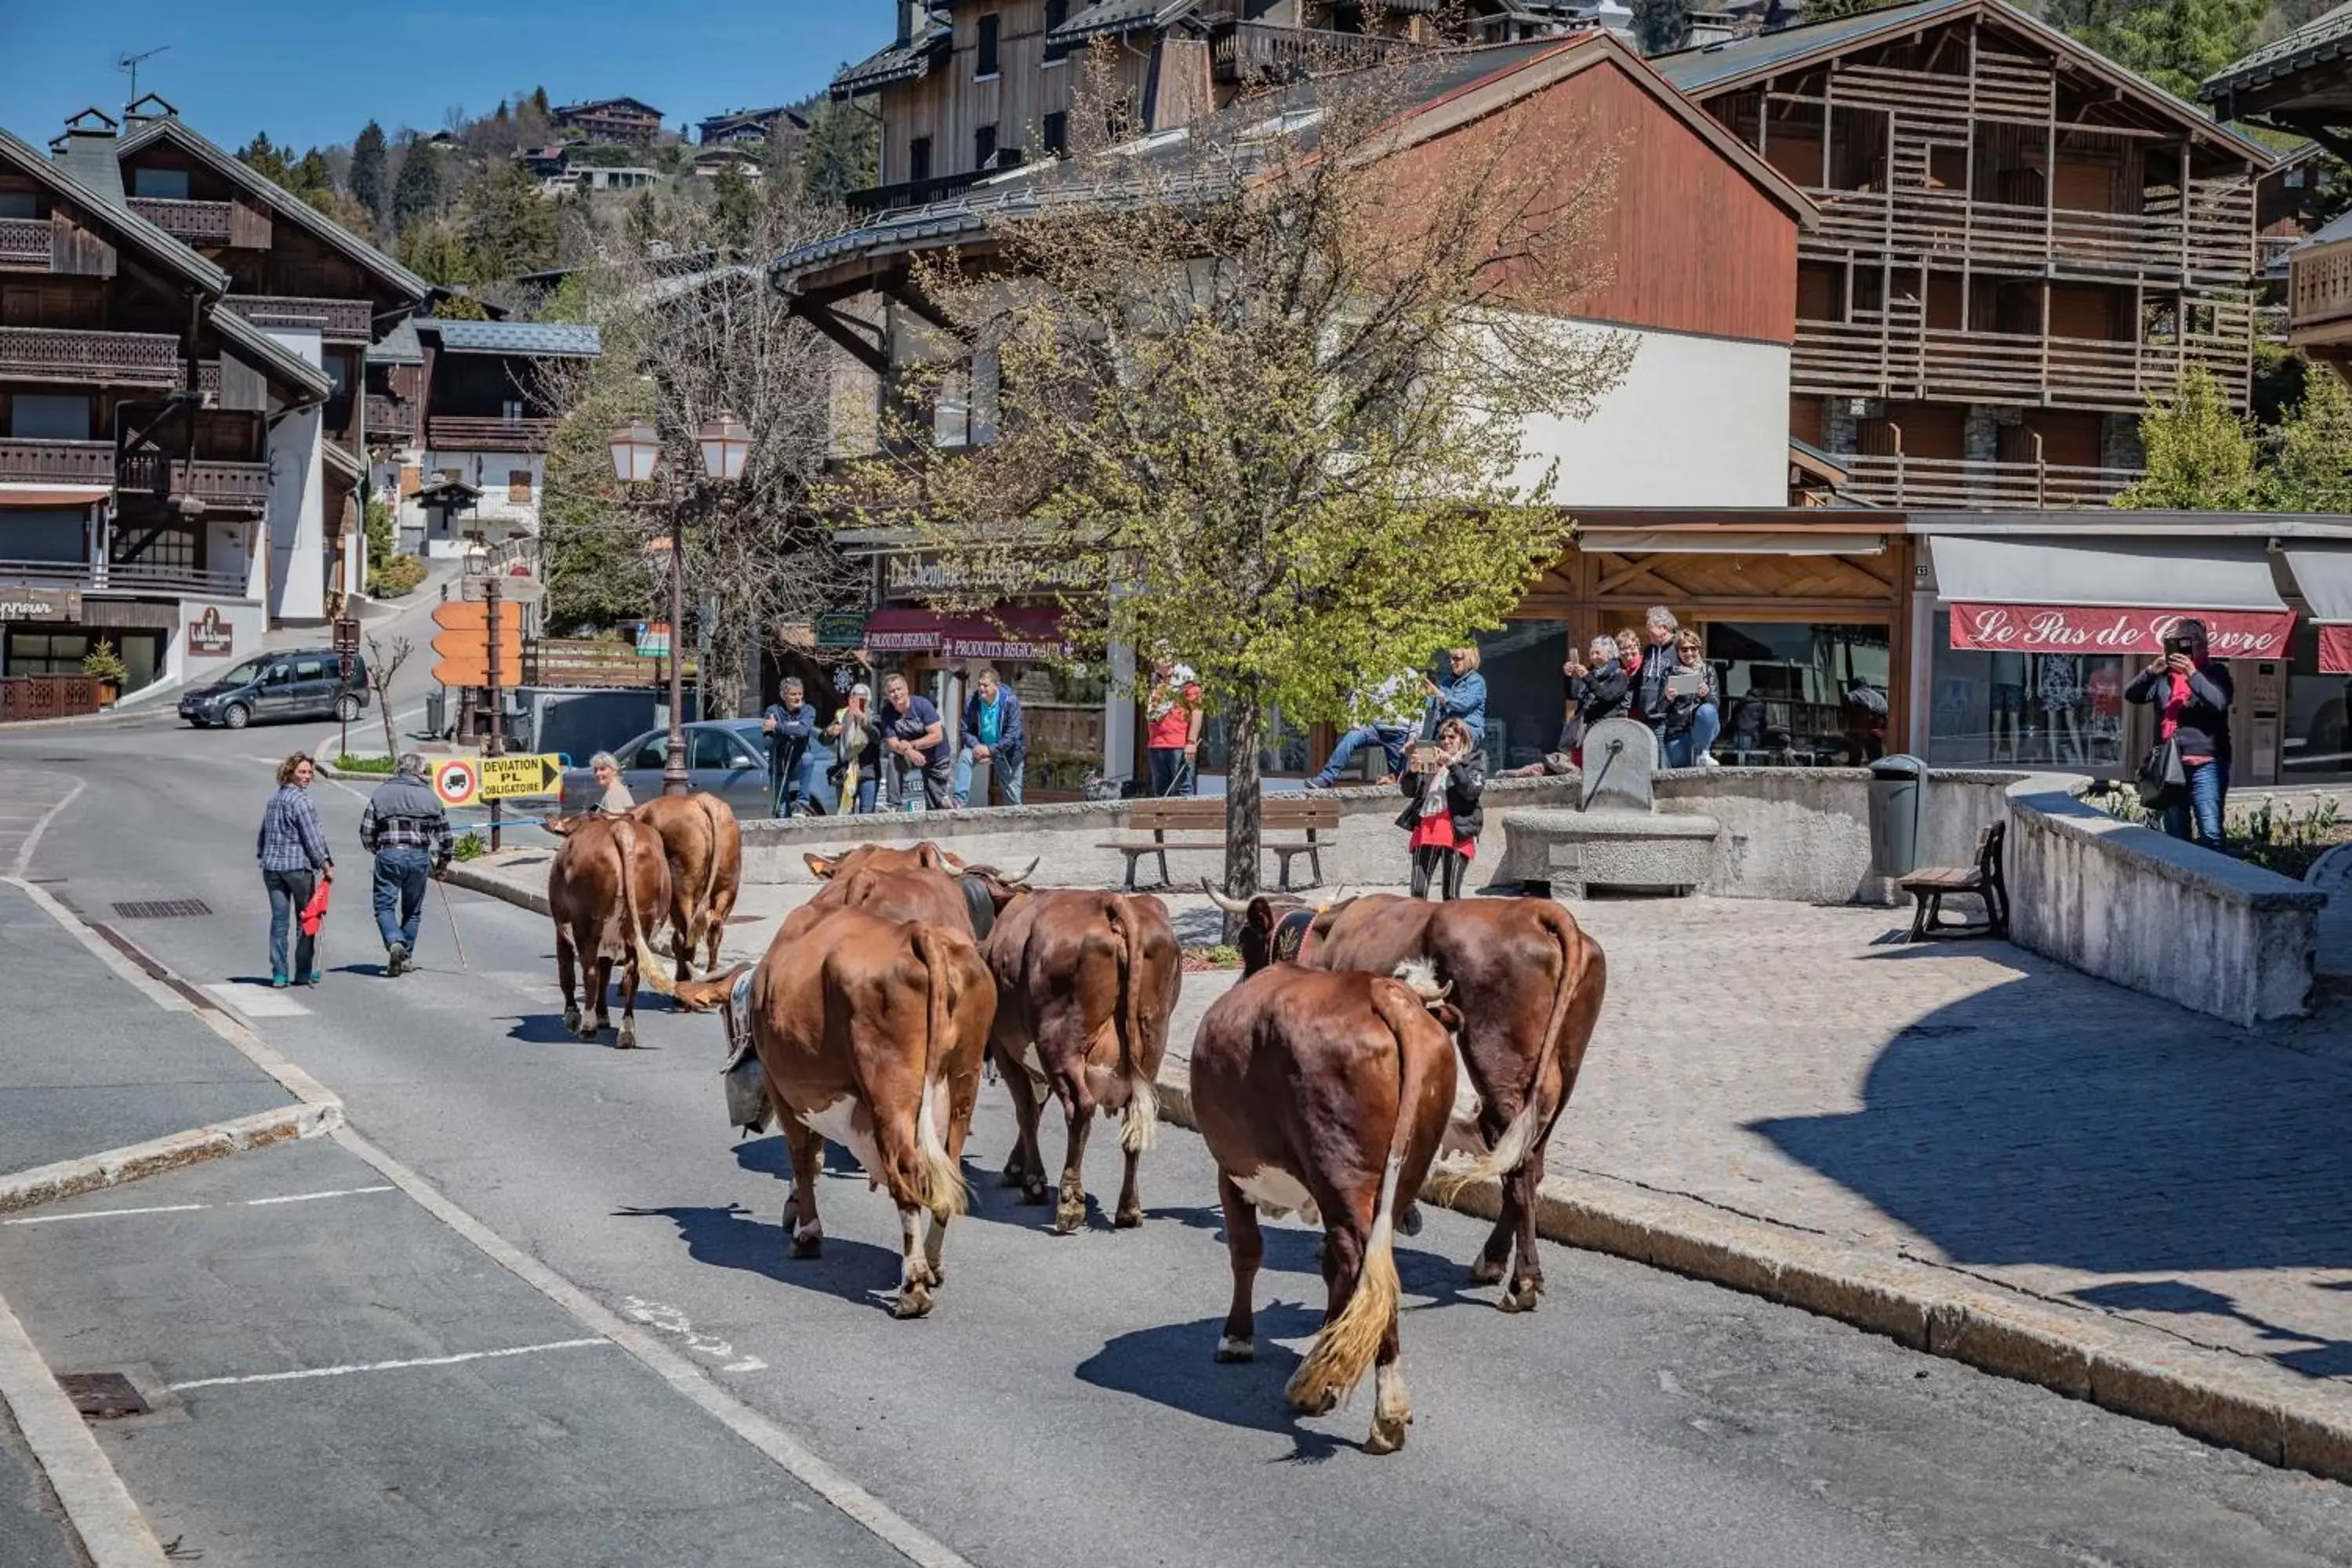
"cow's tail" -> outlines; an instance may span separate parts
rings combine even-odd
[[[1319,1410],[1326,1395],[1344,1399],[1369,1372],[1395,1320],[1402,1298],[1394,1256],[1395,1215],[1403,1195],[1399,1191],[1415,1126],[1417,1108],[1425,1086],[1407,1042],[1407,1030],[1414,1026],[1415,1005],[1403,1000],[1395,988],[1375,982],[1371,1003],[1391,1035],[1398,1065],[1396,1118],[1355,1289],[1340,1314],[1325,1324],[1286,1390],[1294,1405]],[[1422,1004],[1432,998],[1414,992]]]
[[[1559,1040],[1570,1009],[1586,979],[1582,957],[1591,951],[1561,910],[1545,907],[1538,916],[1559,947],[1561,973],[1520,1109],[1487,1152],[1481,1156],[1454,1155],[1433,1173],[1427,1186],[1437,1202],[1446,1203],[1469,1185],[1517,1170],[1543,1129],[1543,1087],[1559,1049]]]
[[[630,820],[616,820],[614,836],[620,855],[619,879],[621,912],[634,952],[639,981],[661,996],[676,997],[677,983],[667,973],[664,960],[651,948],[635,906],[633,875],[636,833],[651,831]]]
[[[699,906],[705,921],[705,929],[700,931],[689,931],[689,947],[698,950],[709,932],[709,926],[718,919],[716,898],[719,889],[721,829],[715,812],[730,809],[714,795],[701,796],[703,805],[702,818],[708,837],[706,882]],[[691,951],[680,958],[690,964],[695,953]]]
[[[1134,1154],[1153,1146],[1160,1109],[1156,1085],[1142,1067],[1144,1052],[1144,923],[1116,896],[1108,903],[1109,920],[1123,940],[1119,1019],[1120,1070],[1129,1089],[1129,1100],[1123,1114],[1120,1139],[1124,1151]]]
[[[953,976],[952,958],[942,934],[919,925],[912,932],[912,943],[927,972],[927,1023],[917,1118],[917,1154],[921,1176],[920,1201],[941,1222],[966,1210],[967,1185],[956,1161],[950,1155],[941,1134],[936,1105],[949,1090],[942,1072],[953,1047],[950,989]]]

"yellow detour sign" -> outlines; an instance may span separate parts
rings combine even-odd
[[[478,763],[480,777],[478,795],[487,800],[556,795],[560,790],[562,772],[559,757],[549,754],[483,758]]]

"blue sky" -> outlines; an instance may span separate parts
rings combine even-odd
[[[41,146],[71,113],[92,102],[114,114],[126,100],[129,79],[114,68],[121,53],[170,47],[141,67],[140,91],[160,90],[200,132],[235,147],[259,131],[299,146],[348,142],[372,116],[387,128],[440,129],[450,108],[485,114],[501,99],[543,84],[554,103],[625,94],[659,107],[672,125],[736,107],[793,101],[824,84],[842,62],[865,58],[894,31],[893,0],[775,0],[762,6],[716,10],[695,0],[0,0],[0,125]]]

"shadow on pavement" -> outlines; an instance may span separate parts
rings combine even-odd
[[[1321,1311],[1294,1303],[1261,1304],[1255,1315],[1255,1361],[1218,1364],[1213,1355],[1223,1331],[1223,1316],[1139,1330],[1113,1338],[1075,1370],[1079,1381],[1226,1425],[1286,1436],[1296,1443],[1292,1461],[1320,1462],[1354,1445],[1298,1426],[1299,1416],[1284,1399],[1284,1387],[1301,1357],[1276,1341],[1310,1337],[1320,1324]]]
[[[822,1255],[814,1258],[792,1258],[782,1221],[764,1222],[739,1205],[720,1206],[623,1207],[615,1211],[616,1217],[660,1217],[673,1222],[693,1261],[756,1274],[785,1285],[828,1294],[845,1301],[887,1311],[900,1277],[902,1260],[898,1252],[827,1232]]]

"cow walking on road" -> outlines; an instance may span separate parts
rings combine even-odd
[[[1454,1100],[1457,1069],[1449,1028],[1460,1021],[1423,962],[1401,968],[1399,977],[1277,965],[1249,977],[1213,1004],[1202,1021],[1192,1051],[1191,1086],[1198,1127],[1217,1165],[1233,1275],[1232,1306],[1214,1355],[1219,1362],[1251,1361],[1255,1352],[1254,1282],[1265,1253],[1258,1215],[1297,1212],[1326,1231],[1321,1262],[1328,1293],[1324,1324],[1285,1392],[1294,1407],[1313,1415],[1329,1410],[1376,1367],[1376,1407],[1368,1449],[1383,1454],[1402,1447],[1412,1412],[1401,1369],[1397,1314],[1401,1295],[1392,1242],[1402,1211],[1421,1186],[1443,1142]],[[1468,1181],[1500,1171],[1491,1155],[1450,1173]]]
[[[1389,895],[1360,897],[1318,913],[1295,900],[1261,897],[1243,903],[1206,888],[1219,908],[1243,918],[1238,941],[1246,973],[1285,958],[1314,968],[1388,974],[1407,963],[1428,962],[1461,1013],[1460,1056],[1480,1100],[1475,1131],[1506,1170],[1498,1220],[1470,1275],[1476,1285],[1510,1279],[1499,1305],[1506,1311],[1533,1310],[1544,1288],[1536,1235],[1536,1201],[1549,1137],[1573,1090],[1605,994],[1606,966],[1601,950],[1566,910],[1547,899],[1486,899],[1436,904]]]
[[[1020,1185],[1029,1204],[1045,1200],[1045,1169],[1036,1134],[1043,1104],[1049,1094],[1062,1106],[1068,1132],[1056,1215],[1056,1231],[1068,1235],[1085,1224],[1084,1152],[1095,1110],[1119,1115],[1126,1171],[1114,1220],[1120,1228],[1139,1226],[1143,1217],[1137,1178],[1140,1154],[1152,1142],[1158,1111],[1156,1082],[1181,985],[1181,955],[1166,907],[1156,896],[1055,889],[1013,901],[997,922],[984,951],[999,991],[992,1048],[1017,1111],[1018,1141],[1003,1175],[1005,1186]]]
[[[923,1317],[943,1279],[942,1251],[949,1220],[965,1208],[966,1190],[959,1162],[978,1096],[982,1060],[996,1004],[995,988],[973,942],[958,931],[921,922],[892,921],[859,909],[833,908],[777,940],[757,967],[743,1003],[732,1000],[737,982],[748,968],[679,987],[680,999],[692,1007],[720,1007],[755,1052],[793,1163],[792,1257],[818,1257],[824,1241],[816,1194],[823,1146],[828,1139],[853,1152],[874,1184],[887,1188],[901,1216],[903,1256],[896,1316]]]
[[[550,871],[549,898],[555,931],[558,979],[564,998],[564,1026],[591,1041],[608,1025],[607,993],[614,963],[622,965],[623,1019],[615,1042],[624,1050],[635,1046],[635,1003],[640,979],[660,994],[675,994],[649,942],[654,927],[671,903],[670,876],[657,834],[629,817],[592,815],[547,820],[546,826],[564,839]],[[587,1013],[575,997],[575,973],[583,971],[589,992]]]
[[[718,795],[700,791],[682,796],[659,796],[635,807],[630,816],[656,835],[668,868],[670,889],[667,910],[671,926],[677,982],[692,979],[691,960],[701,953],[706,971],[717,971],[726,925],[740,895],[742,861],[742,831],[732,811]]]

